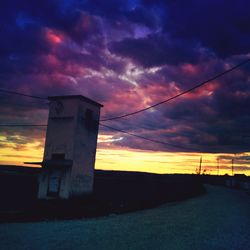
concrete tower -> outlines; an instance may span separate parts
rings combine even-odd
[[[100,113],[100,109],[102,105],[83,96],[77,95],[72,96],[61,96],[49,97],[50,105],[47,131],[44,154],[44,158],[42,164],[43,171],[39,180],[39,184],[38,199],[44,199],[56,198],[65,199],[79,197],[90,194],[93,188],[94,173],[94,169]]]

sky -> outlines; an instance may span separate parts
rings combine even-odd
[[[139,110],[176,95],[228,69],[250,57],[250,28],[249,1],[243,0],[232,1],[220,0],[183,0],[137,0],[131,1],[111,0],[107,1],[95,0],[52,0],[34,1],[28,0],[16,1],[10,0],[1,2],[0,29],[0,88],[30,95],[45,97],[57,95],[84,95],[104,105],[101,114],[101,119],[117,116]],[[250,63],[249,63],[195,90],[172,101],[129,117],[103,122],[109,126],[141,136],[175,145],[176,147],[151,142],[100,126],[96,162],[96,168],[101,169],[144,171],[162,173],[194,173],[202,155],[204,172],[216,174],[218,161],[220,166],[220,174],[231,173],[231,162],[234,158],[235,172],[250,174],[250,115]],[[24,161],[40,161],[43,156],[44,140],[46,127],[0,127],[0,164],[9,164],[22,165]],[[44,101],[0,92],[0,124],[46,124],[48,117],[48,102]]]

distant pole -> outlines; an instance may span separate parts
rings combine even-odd
[[[201,172],[202,162],[202,157],[201,155],[200,159],[199,172],[198,172],[200,176]]]
[[[234,174],[234,158],[232,158],[232,177]]]
[[[217,175],[219,175],[219,158],[217,158]]]

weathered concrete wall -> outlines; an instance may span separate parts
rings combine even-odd
[[[62,171],[62,176],[60,181],[59,196],[62,199],[68,199],[70,196],[70,174],[71,170],[69,168]],[[48,169],[44,169],[44,170],[39,176],[39,187],[38,198],[41,199],[47,199],[49,198],[48,194],[49,180],[49,174],[50,174]]]
[[[94,170],[99,121],[101,105],[85,98],[80,96],[64,96],[62,97],[56,97],[51,99],[45,147],[44,156],[44,161],[49,161],[56,157],[62,157],[61,161],[68,160],[72,160],[72,165],[67,167],[63,166],[57,166],[57,171],[61,171],[59,197],[65,199],[72,197],[77,197],[92,193],[93,188]],[[44,199],[48,198],[48,188],[50,184],[50,176],[52,173],[53,165],[45,169],[45,170],[40,178],[39,198]]]
[[[93,188],[94,174],[94,169],[96,152],[98,131],[98,125],[100,114],[100,108],[94,106],[87,103],[79,103],[77,117],[75,133],[74,139],[74,154],[73,158],[74,160],[72,168],[71,177],[71,196],[79,196],[91,193]],[[86,115],[87,110],[91,110],[93,119],[89,121]]]
[[[66,100],[51,101],[50,106],[48,123],[45,146],[44,157],[45,160],[52,158],[52,154],[59,153],[65,153],[65,159],[73,159],[73,152],[74,134],[76,125],[77,109],[77,100],[72,99]]]

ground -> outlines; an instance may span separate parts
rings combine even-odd
[[[221,187],[207,186],[207,194],[184,201],[166,204],[157,208],[125,214],[89,219],[24,223],[10,223],[0,224],[0,249],[7,250],[32,249],[36,250],[43,249],[59,250],[66,249],[115,249],[123,250],[134,249],[153,249],[157,250],[164,249],[182,249],[202,250],[209,249],[232,249],[243,250],[250,249],[250,197],[244,192]]]

